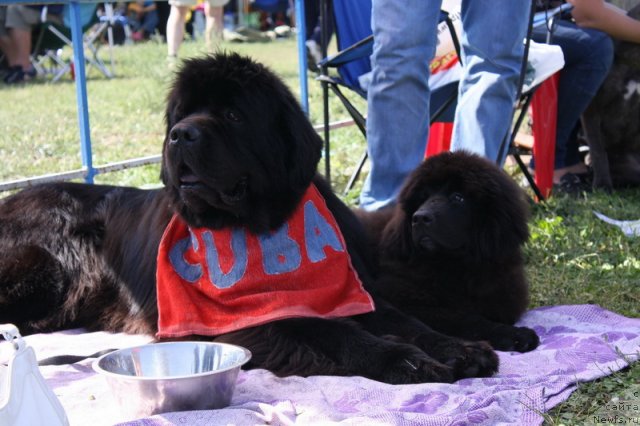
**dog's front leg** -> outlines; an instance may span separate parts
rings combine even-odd
[[[593,189],[602,189],[610,193],[613,187],[610,172],[609,162],[601,130],[602,119],[596,107],[592,103],[583,113],[581,119],[582,125],[589,145],[592,168],[594,173],[593,184]]]
[[[539,343],[539,338],[533,329],[525,327],[519,327],[509,324],[492,320],[481,315],[467,310],[457,310],[447,307],[415,307],[407,308],[407,312],[414,315],[426,324],[443,333],[474,341],[488,341],[495,350],[506,351],[528,352],[536,348]]]
[[[297,318],[276,321],[263,325],[223,335],[214,340],[245,346],[252,352],[252,358],[245,368],[264,368],[279,376],[299,375],[303,376],[318,375],[361,376],[392,384],[402,384],[432,382],[452,382],[454,378],[452,369],[430,357],[416,346],[378,337],[364,330],[355,322],[348,319],[335,319]]]
[[[490,376],[498,370],[498,358],[491,346],[487,342],[469,341],[435,331],[421,321],[400,311],[386,301],[376,299],[376,312],[365,314],[355,317],[365,328],[372,333],[389,339],[407,342],[415,345],[440,362],[452,368],[456,379],[471,377],[483,377]]]

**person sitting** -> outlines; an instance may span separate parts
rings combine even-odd
[[[557,117],[554,173],[553,180],[556,190],[572,194],[591,187],[590,174],[580,155],[577,137],[577,130],[581,116],[595,95],[608,74],[613,61],[614,49],[611,37],[640,43],[640,22],[627,16],[624,11],[601,0],[567,0],[573,7],[570,17],[558,20],[551,33],[550,44],[561,46],[566,64],[560,72],[557,97]],[[533,30],[532,39],[538,42],[546,42],[548,31],[545,25]],[[554,1],[538,0],[539,9],[551,8],[559,5],[563,1]]]
[[[43,8],[47,7],[45,19],[55,23],[62,23],[62,15],[63,5],[59,5],[52,4],[47,6],[41,5],[18,5],[12,4],[7,7],[6,12],[6,18],[4,24],[6,28],[8,36],[7,43],[2,43],[3,49],[8,61],[9,69],[3,80],[8,84],[13,84],[27,81],[35,77],[36,71],[32,66],[30,57],[32,46],[32,31],[34,27],[42,21],[43,14]]]
[[[155,33],[159,20],[157,8],[154,1],[139,0],[129,3],[127,7],[127,17],[132,30],[131,38],[135,41],[141,41],[149,39],[149,37]]]

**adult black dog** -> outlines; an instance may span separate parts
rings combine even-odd
[[[524,274],[521,247],[528,237],[528,206],[522,191],[507,174],[492,163],[478,156],[462,152],[447,152],[428,158],[406,180],[395,208],[375,213],[357,212],[378,243],[381,267],[379,286],[381,294],[394,305],[441,332],[471,340],[487,340],[497,350],[529,351],[536,347],[539,340],[534,331],[527,328],[512,326],[528,306],[528,286]]]
[[[615,187],[640,186],[640,45],[630,42],[616,41],[612,68],[596,95],[582,116],[582,125],[589,147],[589,153],[593,174],[593,187],[610,191]],[[640,4],[629,11],[628,15],[635,19],[640,19]]]
[[[268,369],[279,375],[360,375],[389,383],[446,382],[462,377],[492,374],[497,368],[497,358],[490,346],[443,336],[376,299],[374,313],[372,297],[364,290],[372,280],[373,265],[359,221],[315,172],[323,144],[289,90],[271,71],[249,59],[235,54],[221,54],[186,61],[178,73],[169,94],[161,175],[165,188],[157,190],[65,183],[48,184],[29,188],[0,202],[0,322],[14,322],[24,333],[82,326],[91,329],[157,334],[160,338],[209,338],[246,346],[254,354],[248,367]]]

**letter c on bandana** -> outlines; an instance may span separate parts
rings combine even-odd
[[[247,259],[248,257],[246,235],[244,229],[236,228],[232,230],[231,245],[234,260],[234,264],[230,271],[226,273],[223,272],[219,260],[218,251],[215,244],[213,235],[209,230],[201,234],[205,244],[206,252],[206,261],[209,271],[209,276],[212,283],[215,287],[222,289],[231,287],[239,281],[245,274],[247,267]]]
[[[171,265],[179,276],[186,281],[193,283],[199,280],[202,275],[202,266],[195,264],[190,264],[184,259],[183,255],[189,247],[190,245],[191,238],[187,237],[177,241],[170,251],[169,258]],[[193,240],[194,242],[194,251],[197,251],[197,241],[194,236]]]

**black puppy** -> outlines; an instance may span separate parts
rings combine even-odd
[[[25,334],[74,327],[135,333],[157,333],[159,338],[194,338],[213,339],[246,346],[254,354],[248,368],[266,368],[279,375],[359,375],[390,383],[447,382],[459,377],[492,374],[497,368],[497,358],[489,346],[443,336],[367,293],[374,268],[359,222],[316,172],[323,145],[290,91],[279,78],[262,65],[233,53],[188,60],[178,73],[168,96],[161,177],[165,188],[150,191],[121,187],[64,183],[35,186],[0,201],[0,322],[14,322]]]
[[[356,212],[367,226],[378,245],[381,271],[378,286],[382,295],[396,306],[440,332],[470,340],[487,340],[497,350],[530,351],[538,345],[538,337],[532,329],[513,326],[528,305],[528,286],[525,278],[521,247],[528,238],[528,207],[522,190],[496,165],[479,156],[462,152],[447,152],[429,158],[408,177],[399,196],[398,204],[393,208],[376,213]]]

